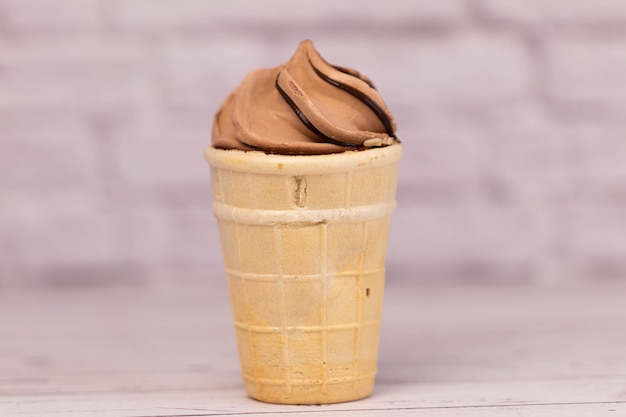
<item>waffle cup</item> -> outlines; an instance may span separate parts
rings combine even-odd
[[[372,394],[377,366],[377,355],[385,272],[384,268],[390,215],[394,209],[398,162],[402,154],[402,145],[396,144],[388,147],[329,155],[291,156],[208,148],[205,155],[210,165],[214,199],[213,210],[217,218],[234,319],[242,375],[248,395],[264,402],[290,404],[320,404],[356,400]]]

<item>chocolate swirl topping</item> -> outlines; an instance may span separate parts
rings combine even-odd
[[[270,153],[289,154],[322,154],[364,149],[374,146],[386,146],[395,142],[395,122],[387,107],[370,80],[356,70],[330,65],[318,54],[310,40],[305,40],[299,46],[293,57],[286,63],[278,67],[253,71],[247,75],[240,86],[228,96],[215,116],[213,131],[213,147],[225,149],[260,150]]]

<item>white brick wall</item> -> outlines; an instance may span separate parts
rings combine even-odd
[[[536,25],[546,25],[563,24],[576,25],[594,23],[624,22],[626,18],[626,4],[620,0],[528,0],[524,1],[518,0],[478,0],[489,16],[499,20]]]
[[[232,82],[236,79],[242,79],[249,71],[251,62],[257,67],[265,67],[274,66],[288,58],[286,54],[276,62],[276,53],[273,53],[271,46],[250,37],[235,36],[226,42],[208,42],[202,38],[189,40],[176,40],[164,42],[159,49],[159,56],[161,67],[161,88],[165,105],[169,107],[185,107],[194,106],[215,108],[237,84]]]
[[[416,0],[412,1],[390,0],[383,3],[365,3],[355,0],[340,1],[328,0],[319,0],[315,2],[303,2],[295,6],[291,0],[267,0],[260,2],[245,0],[236,0],[222,3],[202,0],[179,0],[175,2],[171,0],[110,0],[114,5],[114,16],[120,28],[133,31],[137,29],[155,31],[181,30],[185,31],[210,30],[216,26],[220,27],[235,26],[276,26],[275,30],[282,30],[280,26],[291,28],[302,25],[323,28],[332,23],[332,30],[342,30],[336,22],[352,22],[365,25],[369,22],[378,24],[393,25],[403,21],[413,22],[418,21],[425,23],[462,20],[466,13],[466,2],[462,0]]]
[[[150,50],[142,45],[131,45],[128,41],[113,40],[90,35],[74,37],[46,39],[37,37],[31,38],[0,38],[0,54],[2,66],[2,76],[0,80],[0,108],[22,108],[26,110],[33,108],[113,109],[122,106],[131,106],[139,100],[145,78],[150,76],[151,63],[147,55]]]
[[[89,31],[97,29],[101,23],[101,2],[97,0],[65,0],[61,3],[44,0],[0,0],[0,8],[2,19],[2,26],[11,31],[31,34],[48,33],[52,32]]]
[[[209,143],[213,114],[225,97],[252,68],[273,66],[287,60],[300,40],[311,37],[329,62],[358,68],[374,80],[396,117],[407,152],[400,171],[399,208],[393,222],[389,256],[389,282],[461,282],[565,285],[626,277],[626,123],[623,116],[626,109],[626,2],[619,0],[393,0],[377,3],[353,0],[295,3],[287,0],[217,2],[199,0],[0,0],[0,287],[33,287],[174,286],[207,281],[221,261],[215,223],[210,213],[209,173],[201,152]]]
[[[82,265],[94,263],[99,264],[115,261],[120,254],[119,247],[119,233],[114,213],[107,211],[97,193],[88,193],[77,187],[56,187],[52,185],[48,187],[41,187],[35,192],[31,188],[4,189],[0,216],[2,227],[2,239],[8,251],[1,259],[8,264],[17,264],[44,268],[50,265]],[[5,277],[5,279],[14,279],[19,277]]]
[[[595,102],[616,101],[622,103],[626,101],[626,40],[619,38],[601,39],[558,39],[546,43],[546,53],[547,79],[549,86],[547,93],[554,100],[588,101]]]
[[[91,132],[81,126],[53,125],[43,126],[37,123],[29,126],[11,129],[2,129],[2,140],[0,158],[0,187],[13,188],[27,188],[38,189],[44,184],[55,187],[98,187],[96,154],[97,150]]]

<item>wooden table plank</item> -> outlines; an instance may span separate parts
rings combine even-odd
[[[377,385],[373,396],[362,401],[326,406],[302,407],[265,404],[246,398],[241,384],[227,295],[223,287],[176,294],[148,293],[21,293],[0,295],[0,416],[50,417],[55,416],[180,416],[296,414],[300,416],[345,413],[373,416],[393,411],[393,415],[515,416],[626,416],[626,288],[620,287],[571,289],[567,291],[548,290],[457,288],[410,288],[389,286],[386,296]]]
[[[451,416],[462,412],[471,415],[480,411],[486,415],[523,409],[528,413],[550,411],[556,416],[560,410],[617,410],[626,411],[626,398],[620,401],[615,399],[619,393],[615,389],[624,390],[626,386],[623,380],[558,381],[531,381],[499,383],[431,384],[417,384],[389,385],[375,391],[374,395],[368,399],[350,403],[322,406],[279,406],[260,403],[242,396],[238,390],[230,389],[203,391],[190,391],[140,392],[26,396],[10,400],[0,400],[0,411],[5,415],[36,416],[74,415],[85,416],[91,415],[108,416],[160,416],[225,415],[249,413],[309,413],[318,415],[322,412],[332,412],[394,410],[449,411]],[[12,414],[5,414],[11,406],[15,407]]]

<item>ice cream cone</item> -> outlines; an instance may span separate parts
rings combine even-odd
[[[241,369],[246,390],[251,397],[266,402],[292,404],[316,404],[349,401],[366,397],[372,392],[377,366],[377,354],[384,285],[384,266],[390,215],[394,209],[398,162],[402,153],[401,144],[386,147],[326,155],[291,156],[208,148],[205,155],[211,166],[214,212],[217,217],[235,324]]]

